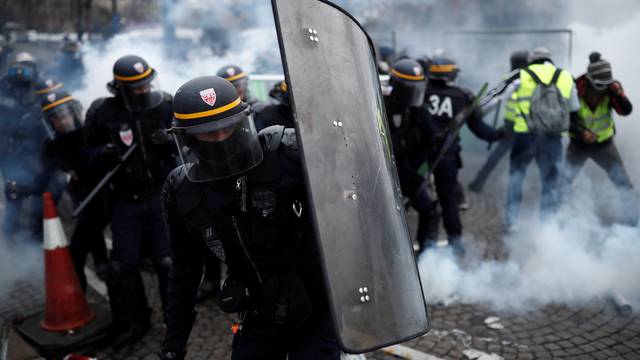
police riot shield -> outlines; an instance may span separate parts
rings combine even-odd
[[[282,59],[295,118],[299,144],[301,148],[312,215],[321,253],[334,323],[339,343],[345,352],[360,353],[407,340],[425,333],[429,326],[427,310],[405,216],[404,208],[395,166],[372,43],[360,24],[346,12],[328,1],[316,0],[272,0]]]

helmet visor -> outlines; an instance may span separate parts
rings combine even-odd
[[[262,161],[263,155],[250,111],[244,111],[229,118],[189,128],[173,128],[174,137],[183,162],[186,166],[188,179],[193,182],[203,182],[226,178],[246,171],[256,166]]]
[[[129,111],[136,112],[149,109],[159,105],[162,101],[163,96],[157,78],[155,74],[150,76],[150,79],[145,79],[145,80],[133,83],[128,83],[122,82],[120,85],[125,104]]]
[[[52,133],[55,137],[69,133],[80,128],[82,123],[80,105],[75,101],[71,101],[46,111],[44,114],[47,124],[53,132]]]
[[[393,81],[392,99],[396,103],[406,107],[418,107],[423,104],[426,91],[426,81],[407,81],[401,80],[399,81]]]

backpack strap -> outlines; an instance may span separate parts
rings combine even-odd
[[[523,68],[523,70],[529,74],[532,78],[536,84],[541,85],[539,84],[543,84],[542,82],[536,73],[531,70],[532,69],[527,68]]]
[[[556,84],[558,80],[562,70],[558,68],[556,68],[556,69],[549,85],[554,84],[554,85]]]

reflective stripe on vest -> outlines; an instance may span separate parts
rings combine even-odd
[[[529,131],[526,121],[526,117],[530,112],[531,102],[531,98],[537,86],[533,79],[526,71],[520,70],[520,87],[512,94],[511,99],[516,101],[520,115],[516,117],[514,128],[514,132],[524,133]],[[548,84],[553,77],[556,67],[550,63],[532,64],[528,68],[536,74],[544,84]],[[571,92],[574,82],[571,74],[565,70],[561,70],[556,85],[564,98],[569,99],[571,96]]]
[[[598,143],[603,142],[611,138],[615,132],[615,125],[611,114],[611,110],[609,105],[610,101],[609,96],[605,96],[597,106],[595,111],[591,111],[588,105],[580,98],[580,108],[578,114],[582,120],[585,127],[596,134]]]
[[[517,103],[513,99],[509,98],[506,102],[505,106],[504,115],[504,120],[507,121],[515,121],[516,118],[518,114]]]

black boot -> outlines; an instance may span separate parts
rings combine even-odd
[[[114,350],[118,350],[133,344],[143,337],[150,328],[150,313],[141,277],[139,273],[124,272],[117,269],[110,274],[107,285],[112,313],[113,322],[111,332]]]

